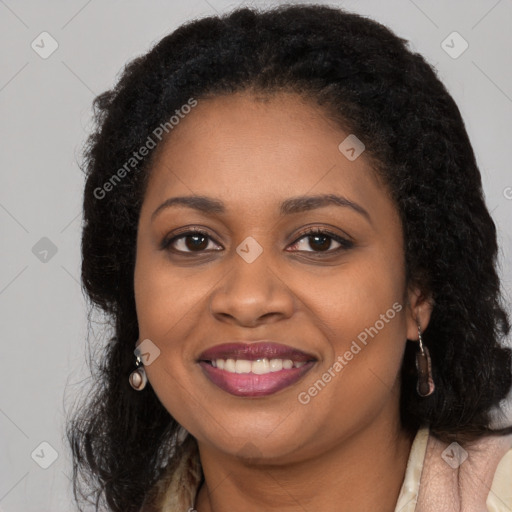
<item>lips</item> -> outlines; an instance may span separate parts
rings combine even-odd
[[[249,343],[231,343],[214,346],[204,351],[198,358],[198,362],[205,375],[213,384],[232,395],[246,397],[253,397],[269,395],[294,384],[315,365],[316,358],[312,355],[297,349],[278,343],[266,341]]]
[[[305,362],[317,360],[314,356],[297,349],[279,343],[262,341],[248,344],[236,343],[232,343],[217,345],[206,350],[199,356],[198,361],[212,361],[218,359],[242,359],[252,361],[265,358],[270,359],[291,359],[292,361]]]

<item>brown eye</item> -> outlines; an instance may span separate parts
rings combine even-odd
[[[180,253],[187,253],[200,252],[208,250],[220,250],[213,248],[208,249],[211,239],[207,232],[199,230],[191,230],[163,241],[161,248],[166,249],[170,248],[174,251]]]
[[[328,253],[335,252],[341,249],[347,249],[353,246],[352,242],[328,231],[322,230],[317,228],[313,228],[303,233],[301,237],[294,242],[291,247],[295,250],[309,252]],[[333,249],[331,247],[333,242],[339,245]],[[308,245],[312,250],[304,249]]]
[[[198,234],[194,234],[192,235],[188,235],[180,238],[184,239],[184,244],[187,249],[191,251],[201,250],[205,250],[208,245],[208,240],[206,236]]]

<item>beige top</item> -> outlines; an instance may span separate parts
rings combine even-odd
[[[412,445],[401,489],[394,512],[512,512],[512,435],[504,436],[489,436],[480,439],[465,450],[458,443],[447,444],[430,435],[427,428],[418,430]],[[188,435],[181,446],[182,455],[177,462],[154,487],[147,499],[140,512],[193,512],[195,499],[202,475],[197,447],[194,437]]]
[[[459,494],[462,498],[458,504],[450,500],[449,490],[463,486],[466,480],[461,471],[478,455],[471,450],[469,454],[459,446],[454,444],[450,445],[444,444],[430,436],[428,429],[419,429],[412,445],[404,479],[394,512],[422,512],[430,509],[427,504],[422,504],[426,499],[426,488],[434,494],[435,479],[429,478],[424,468],[430,467],[429,475],[433,473],[432,455],[440,458],[434,471],[443,470],[444,496],[440,495],[438,502],[441,507],[437,511],[490,512],[512,512],[512,440],[510,435],[500,439],[497,444],[490,438],[477,444],[483,448],[480,455],[492,464],[487,467],[487,483],[483,471],[471,471],[469,480],[471,487],[470,491],[464,489],[456,490],[455,494]],[[422,502],[417,504],[420,493],[420,480],[422,485]],[[449,485],[453,481],[458,485]],[[430,462],[429,466],[426,465],[426,460]],[[487,484],[490,479],[492,484]],[[427,456],[427,444],[429,451]]]

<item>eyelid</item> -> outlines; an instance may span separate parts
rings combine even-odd
[[[308,235],[320,234],[324,234],[329,236],[339,241],[340,240],[344,243],[355,243],[354,239],[349,235],[347,233],[339,234],[329,228],[322,226],[308,226],[302,230],[297,236],[296,241]]]
[[[210,233],[206,229],[193,226],[182,228],[176,232],[172,233],[172,235],[165,236],[159,246],[161,250],[169,250],[170,245],[179,239],[184,238],[188,235],[192,235],[196,234],[201,235],[206,237],[217,245],[220,245]],[[175,251],[179,254],[192,254],[196,251]]]
[[[304,238],[317,234],[326,236],[337,242],[341,246],[335,249],[330,249],[326,251],[296,251],[299,252],[306,252],[321,255],[323,254],[330,255],[352,248],[354,244],[353,238],[348,235],[345,237],[334,232],[327,228],[318,226],[311,226],[301,231],[301,232],[290,245],[294,245]]]
[[[304,252],[322,255],[331,255],[351,248],[355,245],[353,239],[348,235],[345,237],[334,232],[327,228],[320,226],[310,226],[305,228],[297,235],[292,243],[287,246],[294,245],[304,238],[317,234],[326,236],[337,242],[341,246],[335,249],[330,249],[326,251],[292,251],[300,253]],[[160,250],[167,250],[171,251],[170,246],[179,239],[185,238],[189,235],[193,235],[197,234],[205,237],[213,243],[222,247],[210,233],[206,229],[195,226],[182,228],[170,236],[164,237],[160,245]],[[204,249],[200,251],[189,251],[173,250],[177,254],[183,254],[192,255],[196,252],[198,256],[213,251]],[[219,251],[222,249],[214,249],[214,251]]]

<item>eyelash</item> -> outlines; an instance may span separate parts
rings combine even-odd
[[[314,227],[313,228],[309,228],[302,232],[296,240],[291,244],[292,246],[296,244],[301,240],[310,236],[319,235],[326,236],[339,243],[340,247],[323,251],[298,251],[318,254],[320,255],[324,254],[331,255],[351,248],[355,245],[353,242],[325,229]],[[173,243],[180,239],[195,235],[199,235],[209,239],[213,240],[207,232],[197,228],[192,228],[186,231],[170,238],[164,239],[161,245],[161,250],[172,250],[179,254],[192,254],[197,253],[199,254],[204,251],[177,251],[169,248]]]

